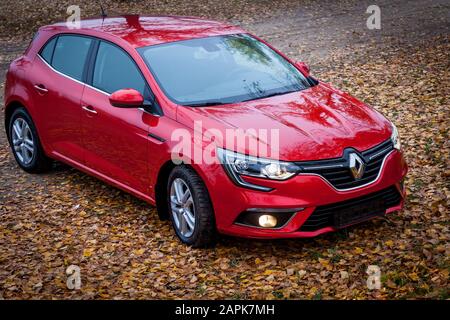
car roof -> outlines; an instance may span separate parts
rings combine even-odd
[[[190,39],[229,34],[244,33],[245,31],[235,26],[221,22],[194,17],[174,16],[153,16],[125,15],[123,16],[89,19],[84,19],[80,21],[80,27],[77,32],[87,31],[85,32],[94,31],[104,33],[120,38],[126,41],[133,47],[139,47]],[[71,31],[64,21],[56,24],[43,27],[39,30],[49,30],[58,32]]]

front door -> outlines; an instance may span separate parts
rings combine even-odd
[[[82,123],[86,165],[100,173],[142,193],[148,194],[149,187],[147,155],[148,141],[148,126],[144,120],[144,112],[136,108],[129,109],[113,107],[109,101],[109,94],[119,89],[132,88],[138,90],[145,97],[149,95],[149,90],[143,77],[133,60],[124,50],[108,42],[100,41],[92,74],[92,86],[86,86],[81,102],[82,108]]]

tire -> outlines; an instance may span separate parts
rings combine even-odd
[[[215,217],[212,204],[206,187],[201,178],[197,175],[195,171],[187,166],[182,165],[174,168],[169,176],[167,188],[167,198],[170,218],[174,229],[177,235],[182,242],[195,248],[215,246],[218,236],[215,223]],[[180,209],[184,205],[177,199],[173,199],[176,195],[176,187],[182,186],[181,190],[186,191],[180,193],[185,194],[188,189],[191,195],[192,201],[187,200],[183,207],[184,213],[181,213],[175,209]],[[194,216],[194,222],[187,218]],[[189,227],[193,225],[192,229]]]
[[[9,121],[8,126],[9,140],[12,151],[16,161],[23,170],[30,173],[39,173],[48,171],[52,165],[52,161],[45,155],[35,126],[28,112],[21,106],[14,111]],[[22,128],[22,131],[15,130],[14,125],[16,128]],[[19,137],[21,133],[23,137]],[[33,144],[29,143],[30,140]],[[23,136],[27,138],[25,140]]]

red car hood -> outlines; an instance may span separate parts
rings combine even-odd
[[[251,129],[279,129],[279,156],[280,160],[293,161],[314,160],[341,157],[344,149],[350,146],[362,152],[386,140],[390,137],[392,130],[390,122],[379,113],[351,96],[320,82],[320,84],[303,91],[252,101],[213,107],[180,107],[177,116],[178,121],[194,129],[194,121],[202,121],[202,130],[215,129],[221,131],[224,139],[217,139],[216,143],[222,147],[226,146],[226,137],[225,130],[230,128]],[[246,136],[271,145],[270,139],[258,138],[249,131]],[[244,152],[258,157],[257,151],[247,148],[234,151]]]

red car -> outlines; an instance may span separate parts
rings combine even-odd
[[[125,16],[110,18],[83,20],[78,30],[61,23],[40,28],[25,53],[10,64],[5,91],[5,126],[14,157],[21,168],[28,172],[41,172],[50,168],[53,159],[64,162],[155,205],[161,218],[171,219],[177,235],[184,243],[197,247],[213,244],[219,233],[252,238],[279,238],[312,237],[401,209],[405,193],[403,181],[407,171],[396,127],[377,111],[354,98],[312,77],[305,63],[294,62],[265,42],[239,28],[222,23],[190,17],[158,17]],[[241,138],[249,142],[235,146],[235,140]],[[207,153],[210,161],[195,157]],[[180,148],[180,136],[185,140]]]

